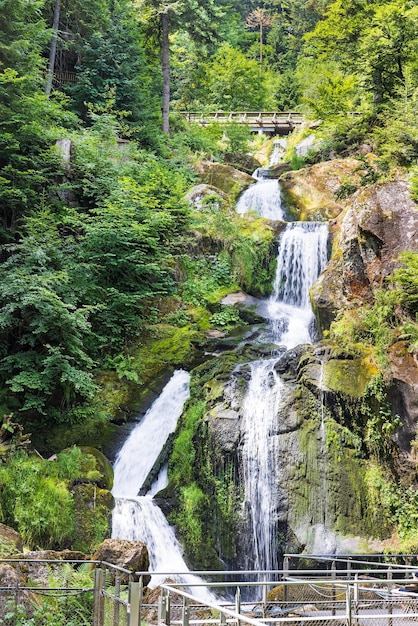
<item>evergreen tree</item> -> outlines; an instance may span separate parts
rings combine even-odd
[[[170,33],[177,28],[185,29],[195,41],[211,41],[217,37],[217,21],[221,15],[220,7],[215,4],[214,0],[167,0],[163,2],[159,0],[144,0],[143,6],[148,19],[149,31],[153,36],[158,35],[162,64],[162,124],[163,132],[169,133],[170,83],[170,44],[169,39]]]

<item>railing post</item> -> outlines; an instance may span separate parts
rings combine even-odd
[[[103,595],[104,583],[104,577],[105,573],[102,568],[95,568],[94,591],[94,605],[93,626],[102,626],[104,622],[104,599]]]
[[[332,586],[332,616],[336,616],[336,609],[335,605],[336,601],[336,588],[334,584]],[[336,580],[336,562],[332,560],[331,571],[331,576],[332,580]]]
[[[115,580],[114,603],[114,611],[113,622],[114,626],[119,626],[119,612],[120,606],[119,602],[120,594],[120,575],[116,573]]]
[[[240,614],[241,610],[241,596],[240,587],[237,587],[235,597],[235,609],[236,613]],[[241,620],[237,619],[237,626],[239,626],[241,622],[239,621]]]
[[[141,584],[138,582],[130,582],[129,586],[128,609],[128,626],[140,626],[140,588]]]
[[[282,577],[284,581],[284,601],[287,602],[288,598],[288,586],[286,581],[289,576],[289,558],[287,555],[284,557],[283,564],[283,575]]]
[[[189,603],[188,598],[183,597],[183,602],[182,621],[182,626],[189,626]]]
[[[388,615],[390,616],[388,619],[388,626],[392,626],[393,620],[391,616],[392,616],[392,603],[391,599],[392,581],[392,570],[389,566],[387,576],[388,586],[387,584],[388,590]]]
[[[353,609],[354,613],[354,624],[357,624],[357,616],[359,605],[359,588],[358,573],[356,572],[354,579],[354,596],[353,601],[354,599],[354,605]]]
[[[158,625],[165,624],[166,620],[166,606],[165,597],[167,593],[167,590],[163,589],[162,588],[161,593],[161,594],[159,598],[158,609]]]
[[[347,584],[346,591],[346,610],[347,626],[352,626],[352,615],[351,594],[351,586]]]
[[[265,617],[266,610],[267,606],[267,574],[263,574],[263,584],[262,597],[263,613],[263,617]]]

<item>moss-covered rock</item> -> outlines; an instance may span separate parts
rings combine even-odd
[[[11,555],[21,552],[23,548],[22,538],[21,538],[20,534],[10,527],[0,523],[0,557],[6,558]]]
[[[284,197],[291,206],[296,207],[301,220],[321,220],[335,218],[345,206],[345,200],[357,190],[362,182],[362,177],[368,172],[365,164],[356,159],[351,158],[347,159],[336,159],[324,162],[295,171],[284,174],[281,180]]]
[[[384,183],[377,183],[360,189],[351,197],[349,202],[334,224],[335,234],[331,259],[325,271],[311,290],[311,295],[323,329],[328,327],[337,312],[349,307],[354,308],[363,302],[369,303],[373,302],[375,289],[379,288],[396,267],[399,254],[406,250],[418,250],[416,234],[418,227],[418,214],[415,203],[411,200],[407,183],[402,180]]]
[[[92,554],[96,549],[98,545],[111,535],[111,517],[114,504],[114,500],[112,494],[108,490],[99,488],[96,484],[80,484],[73,487],[72,491],[75,509],[75,539],[72,545],[73,549],[82,551],[87,554]]]
[[[197,167],[197,172],[202,182],[206,183],[220,190],[232,198],[235,198],[247,187],[257,181],[250,175],[240,171],[229,165],[225,165],[220,163],[208,161],[201,161]]]
[[[116,539],[107,539],[100,544],[92,557],[93,560],[101,561],[115,565],[133,573],[138,572],[147,572],[149,569],[149,556],[145,544],[139,541],[132,541]],[[150,580],[150,576],[144,574],[143,581],[144,585],[148,584]],[[121,577],[121,583],[126,584],[128,581],[128,574]]]

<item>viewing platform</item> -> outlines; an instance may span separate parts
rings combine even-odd
[[[305,120],[302,114],[298,112],[288,111],[277,111],[269,112],[249,111],[227,112],[222,111],[204,112],[181,111],[181,115],[189,122],[193,122],[203,126],[216,122],[223,124],[234,122],[249,125],[252,133],[271,135],[286,135],[292,132],[296,128],[301,126]]]

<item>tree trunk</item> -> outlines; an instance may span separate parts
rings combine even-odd
[[[163,83],[162,106],[162,131],[169,134],[169,114],[170,92],[170,70],[169,47],[169,19],[168,12],[166,12],[161,14],[162,38],[162,67]]]
[[[51,44],[47,74],[47,79],[46,83],[45,90],[46,95],[49,95],[51,91],[54,73],[56,54],[58,35],[60,15],[60,10],[61,0],[56,0],[54,12],[53,25],[53,34]]]

